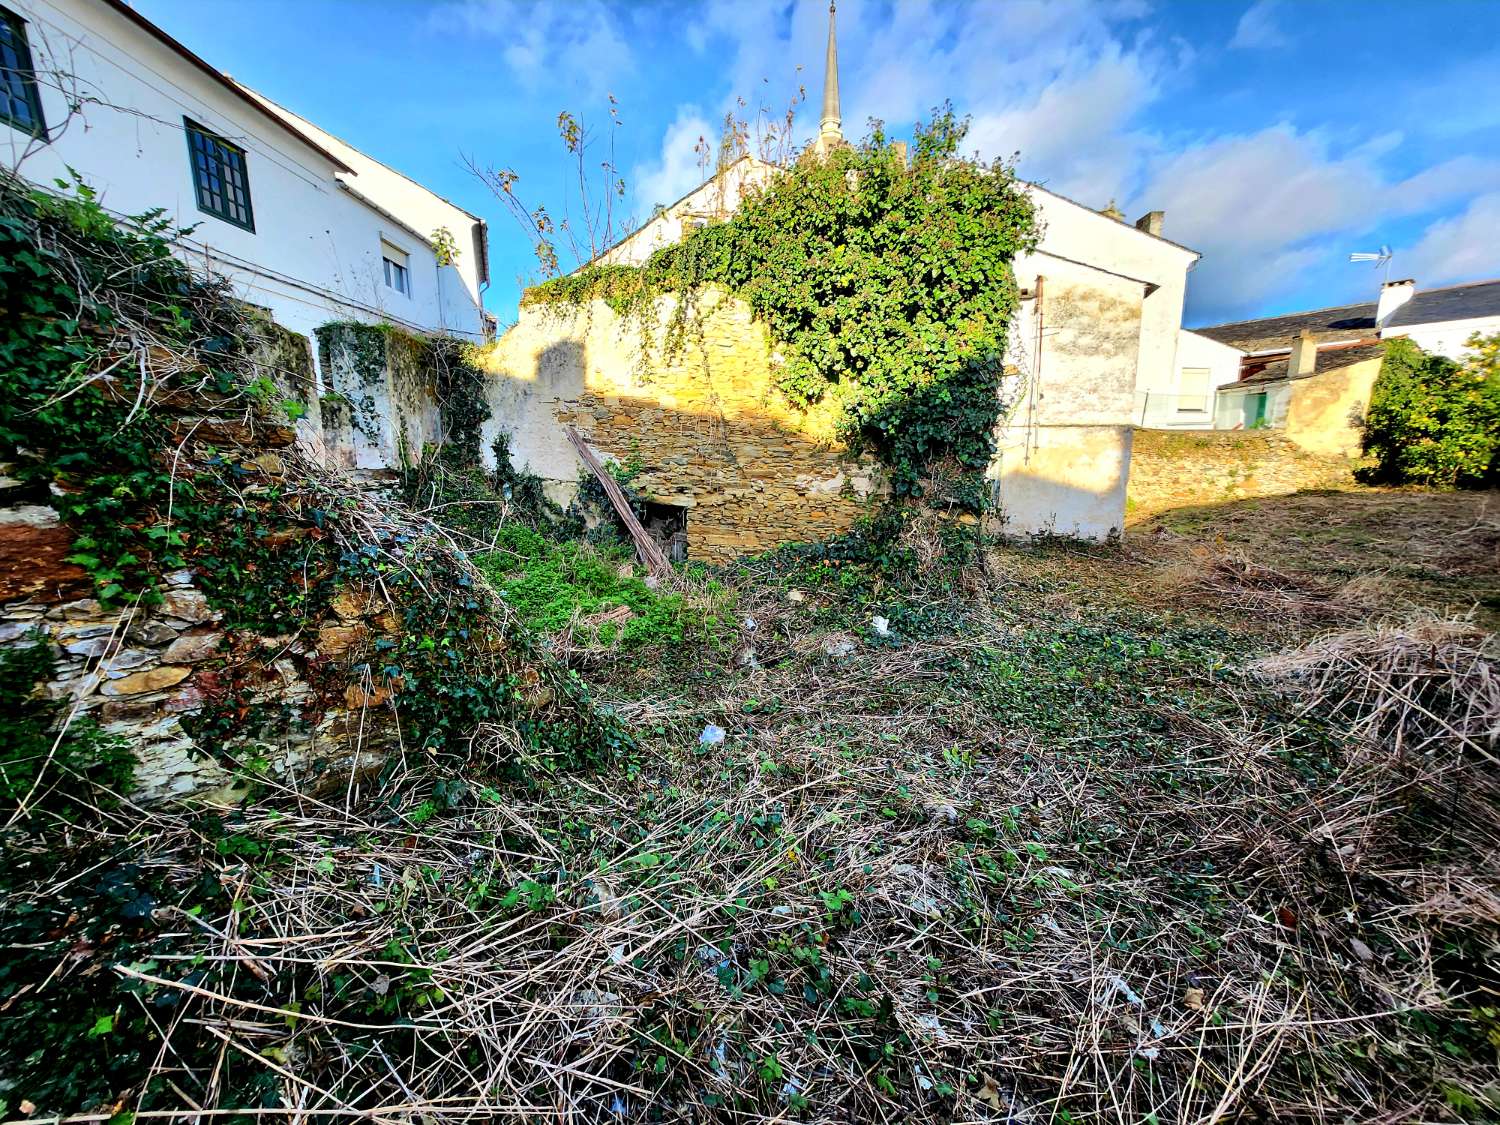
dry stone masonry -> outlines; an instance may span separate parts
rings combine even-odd
[[[883,471],[873,457],[852,455],[834,434],[832,408],[803,411],[792,406],[773,384],[774,356],[765,331],[744,303],[711,291],[703,297],[679,348],[662,346],[672,320],[671,298],[661,298],[655,328],[643,346],[641,326],[632,318],[617,316],[603,300],[582,306],[530,305],[523,308],[519,323],[499,341],[489,358],[491,422],[485,446],[499,429],[509,433],[515,459],[544,478],[556,498],[566,499],[580,478],[577,461],[562,428],[574,425],[595,449],[622,464],[642,467],[632,486],[653,502],[685,510],[689,557],[722,561],[789,542],[815,540],[846,530],[888,490]]]

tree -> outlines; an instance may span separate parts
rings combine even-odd
[[[1360,472],[1360,479],[1371,484],[1417,484],[1431,487],[1485,488],[1500,484],[1500,333],[1486,338],[1476,334],[1468,341],[1470,353],[1462,363],[1425,352],[1410,339],[1391,339],[1373,390],[1365,424],[1363,451],[1377,460],[1375,465]]]

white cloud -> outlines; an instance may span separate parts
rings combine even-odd
[[[629,29],[621,26],[618,9],[599,0],[569,0],[561,4],[550,0],[448,0],[432,10],[428,22],[435,30],[494,37],[502,41],[501,54],[510,75],[531,88],[560,73],[581,77],[590,94],[603,93],[612,79],[633,66]]]
[[[1315,280],[1334,291],[1349,283],[1345,260],[1355,241],[1380,237],[1385,220],[1450,211],[1485,192],[1500,191],[1500,160],[1461,156],[1406,175],[1392,172],[1412,149],[1403,133],[1421,123],[1385,116],[1366,131],[1327,132],[1291,124],[1188,136],[1167,135],[1144,125],[1147,113],[1183,95],[1200,63],[1195,48],[1139,22],[1150,13],[1136,0],[841,0],[838,13],[844,134],[859,137],[869,116],[902,124],[925,116],[947,97],[974,121],[967,145],[988,158],[1019,153],[1020,173],[1090,206],[1102,207],[1113,197],[1133,215],[1165,209],[1167,236],[1204,252],[1189,286],[1190,315],[1248,315]],[[779,113],[800,85],[809,94],[798,115],[798,136],[810,140],[818,118],[827,0],[708,0],[684,34],[695,52],[716,59],[723,84],[681,109],[661,140],[659,154],[634,176],[640,207],[673,199],[699,181],[692,147],[700,134],[716,140],[720,116],[739,93]],[[1235,47],[1283,47],[1293,10],[1281,0],[1260,0],[1241,15]],[[1222,49],[1211,50],[1202,66],[1226,66]]]
[[[1229,44],[1231,48],[1248,49],[1272,49],[1288,46],[1291,41],[1276,21],[1281,0],[1258,0],[1241,15],[1235,33]]]
[[[1146,59],[1113,48],[1070,76],[1061,77],[1043,87],[1031,102],[975,116],[968,140],[973,147],[988,156],[1008,156],[1019,151],[1019,172],[1057,192],[1102,206],[1130,182],[1150,142],[1130,129],[1132,117],[1153,97],[1154,67]]]
[[[1385,145],[1364,145],[1339,154],[1323,135],[1282,124],[1247,135],[1213,139],[1158,158],[1132,209],[1165,209],[1168,235],[1204,253],[1190,284],[1194,306],[1207,310],[1247,309],[1295,286],[1304,269],[1345,260],[1351,235],[1373,230],[1383,220],[1418,214],[1459,201],[1474,191],[1500,185],[1500,162],[1466,157],[1443,163],[1404,179],[1388,177],[1380,164]]]
[[[1415,276],[1421,289],[1445,283],[1494,277],[1500,270],[1500,190],[1479,196],[1460,214],[1434,223],[1428,227],[1416,245],[1407,251],[1397,249],[1395,262],[1401,276]]]
[[[633,195],[643,220],[656,204],[669,205],[704,180],[705,175],[696,149],[700,140],[707,138],[712,146],[717,133],[697,106],[680,106],[675,119],[666,131],[656,160],[636,166],[630,181],[633,186]]]

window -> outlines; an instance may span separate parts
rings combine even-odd
[[[244,150],[231,142],[210,132],[184,117],[198,209],[253,232],[254,228]]]
[[[1180,413],[1201,413],[1209,410],[1211,386],[1211,368],[1183,368],[1181,374],[1180,391],[1176,410]]]
[[[386,286],[406,295],[411,296],[410,276],[408,264],[409,258],[405,252],[382,239],[381,243],[384,277]]]
[[[46,134],[31,54],[22,18],[0,7],[0,120],[23,132],[43,139]]]

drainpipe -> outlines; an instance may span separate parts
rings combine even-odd
[[[1039,426],[1036,422],[1043,362],[1044,322],[1044,276],[1038,275],[1034,288],[1035,316],[1036,326],[1033,371],[1028,407],[1029,414],[1023,464],[1029,464],[1031,452],[1039,446]]]

